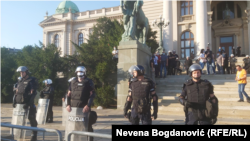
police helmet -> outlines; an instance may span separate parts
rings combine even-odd
[[[86,68],[83,66],[78,66],[75,71],[75,73],[78,72],[83,72],[83,75],[86,75]]]
[[[23,72],[30,73],[27,67],[25,66],[21,66],[17,68],[16,72]]]
[[[50,84],[52,84],[52,80],[51,79],[47,79],[43,81],[43,83]]]
[[[192,76],[192,72],[196,70],[200,70],[202,73],[202,67],[198,64],[194,64],[189,67],[190,76]]]
[[[129,69],[128,71],[130,76],[133,77],[133,71],[135,68],[135,66],[133,64]]]
[[[70,82],[76,78],[74,77],[73,77],[69,79],[68,82]]]
[[[133,70],[133,71],[137,71],[138,75],[137,73],[138,76],[143,76],[145,72],[145,71],[144,67],[140,65],[136,65],[134,69]]]

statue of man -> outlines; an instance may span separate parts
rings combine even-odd
[[[124,27],[125,31],[123,35],[123,39],[125,37],[126,39],[126,37],[131,40],[132,38],[134,41],[135,37],[135,33],[136,21],[136,7],[134,6],[136,1],[124,0],[122,0],[120,1],[121,5],[120,5],[122,10],[123,16]]]

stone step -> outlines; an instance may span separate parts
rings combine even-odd
[[[224,96],[224,97],[220,95],[219,96],[215,96],[217,97],[219,102],[222,101],[233,102],[237,102],[239,99],[239,97],[235,97],[237,96],[231,98],[229,97]],[[178,103],[178,98],[179,100],[178,96],[158,96],[159,99],[168,100],[177,101]]]
[[[250,119],[250,112],[249,110],[227,109],[219,109],[219,113],[218,117],[221,118],[229,117],[232,118],[237,118]],[[162,106],[158,108],[158,114],[176,115],[184,115],[183,107],[178,108],[173,107],[169,108],[163,107]]]
[[[160,86],[156,87],[157,89],[157,91],[162,92],[160,91],[169,90],[178,90],[182,89],[182,86]],[[238,87],[214,87],[214,91],[233,91],[238,92]],[[245,92],[248,92],[246,93],[250,92],[250,88],[249,87],[245,87]]]
[[[170,84],[172,83],[168,84],[166,84],[162,83],[164,84],[159,84],[158,83],[157,88],[165,87],[163,88],[171,88],[178,87],[179,88],[183,86],[184,85],[178,84]],[[216,84],[212,86],[215,88],[238,88],[238,83],[236,83],[234,84],[220,85]],[[246,85],[245,88],[250,88],[250,86],[248,85]]]
[[[219,101],[219,106],[230,106],[228,107],[233,106],[250,106],[250,103],[249,103],[245,101],[245,102],[229,101]],[[178,100],[168,100],[158,99],[158,105],[161,106],[181,106],[181,105]]]
[[[175,90],[158,90],[157,88],[156,92],[158,96],[177,96],[181,95],[182,90],[181,89]],[[219,95],[238,95],[238,90],[232,91],[225,91],[215,90],[214,93],[216,96]],[[249,96],[250,96],[250,91],[245,91]]]

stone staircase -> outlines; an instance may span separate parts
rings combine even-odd
[[[250,125],[250,103],[247,102],[244,96],[244,102],[237,102],[239,99],[238,89],[238,85],[235,80],[235,74],[229,74],[231,75],[224,74],[226,75],[203,75],[201,79],[206,79],[212,83],[214,87],[214,93],[219,101],[219,111],[218,120],[216,124],[246,124]],[[178,102],[178,97],[181,93],[183,84],[187,79],[191,79],[191,77],[184,75],[179,75],[177,76],[167,76],[167,78],[156,78],[157,85],[156,86],[156,92],[159,98],[158,102],[159,104],[159,114],[167,115],[172,116],[181,116],[184,120],[184,115],[183,106]],[[250,88],[249,83],[245,88],[246,93],[250,96]],[[248,75],[247,81],[250,82],[250,75]]]

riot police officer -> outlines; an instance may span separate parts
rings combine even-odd
[[[213,85],[207,80],[202,80],[201,77],[201,73],[202,69],[200,65],[196,64],[192,64],[189,69],[190,75],[193,78],[184,83],[182,92],[179,98],[180,103],[185,106],[186,120],[186,124],[190,125],[194,125],[199,123],[201,125],[206,125],[215,124],[217,120],[218,110],[218,100],[214,94],[213,87]],[[211,108],[207,109],[209,103],[211,107],[213,108]]]
[[[96,112],[92,111],[91,112],[91,107],[93,100],[95,96],[96,95],[93,81],[87,77],[86,72],[86,68],[83,66],[78,66],[76,69],[75,73],[77,74],[77,78],[72,80],[70,83],[70,84],[67,96],[67,111],[69,112],[71,111],[71,107],[83,108],[82,112],[84,113],[86,112],[90,112],[89,118],[88,129],[89,131],[87,132],[93,132],[92,123],[93,125],[96,121],[97,117]],[[93,137],[89,137],[91,138],[89,139],[93,141]]]
[[[127,100],[125,104],[124,110],[124,114],[125,118],[128,118],[128,112],[127,114],[128,109],[132,106],[130,105],[133,104],[133,107],[131,109],[131,116],[129,120],[132,124],[133,125],[138,125],[140,120],[141,120],[142,124],[145,125],[150,125],[152,124],[152,120],[154,120],[157,118],[158,106],[158,97],[156,94],[155,89],[155,85],[153,81],[144,77],[144,71],[145,73],[143,66],[139,65],[137,65],[133,70],[134,76],[135,78],[133,79],[129,89],[129,95],[127,96]],[[153,103],[154,111],[152,115],[150,110],[151,108],[151,100],[153,97]]]
[[[41,91],[40,98],[48,99],[50,100],[49,103],[48,112],[46,120],[46,122],[51,123],[53,122],[53,113],[52,109],[53,105],[54,93],[54,88],[52,86],[52,81],[51,79],[47,79],[42,82],[45,83],[45,88]]]
[[[15,103],[18,104],[24,104],[23,108],[26,109],[29,107],[29,113],[28,118],[32,127],[37,127],[36,114],[36,107],[34,104],[34,99],[36,95],[36,92],[38,83],[36,79],[36,78],[29,76],[31,74],[26,66],[21,66],[16,70],[18,73],[19,71],[22,78],[18,83],[16,93],[14,97],[13,106],[14,107],[16,106]],[[37,131],[32,131],[31,140],[32,141],[36,141],[37,139]]]

